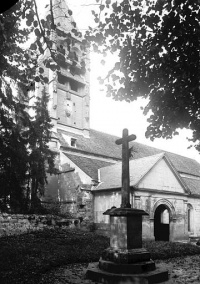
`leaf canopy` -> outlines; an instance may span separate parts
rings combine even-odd
[[[144,114],[151,113],[149,120],[149,125],[146,132],[146,136],[152,139],[157,137],[170,138],[177,133],[177,128],[190,128],[193,132],[193,142],[198,142],[200,138],[200,54],[200,8],[199,1],[186,0],[182,1],[178,0],[159,0],[155,1],[145,0],[141,1],[123,0],[121,1],[106,1],[107,8],[102,11],[99,19],[99,15],[95,14],[96,19],[101,20],[97,28],[88,31],[86,37],[92,44],[98,52],[104,53],[108,51],[118,54],[119,60],[104,79],[107,84],[108,95],[117,100],[133,101],[140,97],[148,98],[149,102],[144,110]],[[114,84],[116,80],[120,83],[120,88],[118,84]],[[200,150],[198,144],[196,149]]]
[[[39,68],[39,78],[36,73],[38,67],[38,50],[40,49],[39,40],[31,45],[30,50],[26,50],[22,45],[29,39],[30,33],[34,31],[38,38],[41,36],[36,23],[37,19],[32,0],[20,0],[12,8],[0,15],[0,95],[0,181],[1,185],[0,192],[0,199],[3,200],[4,208],[8,205],[13,210],[24,210],[28,206],[30,194],[34,197],[38,195],[38,193],[43,194],[46,181],[46,174],[47,164],[53,171],[54,165],[54,153],[49,149],[48,144],[50,140],[50,131],[51,127],[50,120],[47,109],[48,96],[44,96],[36,102],[34,107],[36,115],[32,118],[29,113],[29,101],[30,97],[29,92],[34,89],[38,77],[40,82],[44,69]],[[21,25],[22,20],[28,25]]]

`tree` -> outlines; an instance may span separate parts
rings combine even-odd
[[[48,96],[45,90],[45,86],[49,83],[44,71],[45,68],[50,68],[55,72],[59,72],[59,62],[65,60],[65,56],[58,48],[55,42],[56,27],[54,11],[62,4],[62,0],[50,0],[46,7],[50,9],[45,18],[40,19],[36,1],[28,0],[20,0],[11,9],[0,15],[0,61],[1,65],[0,70],[0,180],[1,184],[0,191],[0,198],[5,209],[7,204],[14,210],[27,209],[31,203],[32,210],[39,206],[39,201],[38,197],[44,194],[45,185],[47,182],[47,172],[52,173],[57,173],[54,163],[55,153],[49,149],[48,144],[51,139],[51,127],[50,118],[47,110]],[[29,105],[30,97],[30,93],[35,87],[35,83],[40,83],[43,87],[44,91],[33,106]],[[75,35],[81,39],[81,35],[76,28],[76,24],[72,22],[74,29],[67,36],[68,50],[69,52],[74,43],[71,36]],[[32,42],[29,49],[23,48],[23,44],[28,41],[30,36],[35,36],[34,42]],[[30,107],[34,109],[35,115],[31,117],[29,111]],[[73,71],[77,63],[75,58],[71,67]],[[62,17],[69,17],[73,14],[69,9],[67,14]],[[80,73],[85,72],[84,61]],[[41,54],[43,57],[43,66],[40,64]]]
[[[18,208],[20,205],[23,206],[23,193],[25,185],[26,178],[27,162],[27,158],[26,139],[20,129],[21,123],[13,117],[13,113],[18,111],[16,110],[20,108],[22,114],[23,107],[20,103],[13,100],[12,93],[9,87],[5,85],[4,93],[1,89],[0,94],[1,98],[0,115],[0,119],[1,123],[0,128],[0,174],[1,190],[0,195],[3,200],[5,206],[9,201],[11,208]]]
[[[49,148],[48,144],[51,138],[51,119],[48,112],[47,108],[48,100],[48,95],[43,88],[42,96],[37,98],[35,106],[35,116],[31,122],[27,132],[27,136],[29,137],[29,151],[30,151],[28,163],[29,165],[29,178],[28,182],[31,188],[31,209],[34,210],[39,206],[40,206],[39,197],[44,195],[45,185],[47,182],[47,172],[53,173],[57,172],[54,166],[54,159],[57,153],[53,153]]]
[[[19,1],[17,0],[8,0],[10,1],[6,1],[3,6],[2,4],[0,8],[0,13],[2,13],[9,9],[14,5],[17,4],[15,3]]]
[[[36,115],[32,119],[29,113],[29,91],[34,89],[35,81],[37,80],[38,56],[34,49],[27,50],[21,46],[28,40],[31,32],[35,31],[36,27],[36,16],[33,4],[31,0],[21,0],[9,10],[0,15],[0,31],[1,35],[0,42],[0,60],[1,64],[0,73],[0,179],[1,185],[0,192],[0,196],[4,209],[8,205],[14,210],[23,210],[25,205],[29,202],[30,197],[35,204],[36,193],[43,192],[46,179],[46,174],[45,167],[54,170],[54,153],[47,147],[50,140],[50,131],[51,127],[46,106],[48,98],[45,94],[39,100],[34,107]],[[21,25],[22,20],[26,21],[26,25]],[[45,78],[41,75],[39,79],[45,81]],[[31,190],[30,195],[29,193],[29,183]]]
[[[104,54],[108,51],[118,54],[118,60],[105,78],[99,80],[107,85],[107,91],[109,96],[116,100],[120,100],[133,101],[140,97],[148,98],[149,102],[144,110],[144,114],[151,113],[149,120],[149,125],[146,132],[146,136],[153,140],[156,137],[170,138],[174,135],[178,134],[177,128],[190,128],[193,132],[192,142],[196,142],[196,149],[200,152],[200,70],[199,66],[200,60],[200,29],[199,25],[200,5],[199,1],[185,0],[161,0],[153,1],[149,0],[137,1],[128,0],[116,1],[107,0],[101,2],[100,8],[101,14],[94,13],[96,23],[99,23],[96,29],[89,29],[86,36],[96,51]]]
[[[1,190],[0,194],[4,207],[8,203],[12,208],[22,207],[22,202],[26,179],[27,163],[27,139],[23,135],[23,129],[21,132],[21,127],[22,125],[26,126],[28,115],[25,109],[26,107],[25,101],[18,96],[17,91],[13,91],[13,87],[18,85],[26,89],[30,84],[29,80],[30,76],[27,76],[28,69],[27,66],[32,65],[32,62],[24,51],[19,45],[22,44],[28,39],[28,35],[30,31],[26,28],[20,28],[20,18],[23,13],[29,13],[32,8],[30,1],[23,3],[21,1],[11,8],[11,9],[0,15],[0,31],[1,35],[0,42],[0,60],[1,64],[0,75],[0,150],[0,170]]]

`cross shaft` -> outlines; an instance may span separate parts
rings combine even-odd
[[[136,139],[136,136],[133,134],[129,136],[128,133],[128,129],[124,129],[123,132],[123,137],[119,139],[114,142],[118,145],[121,145],[122,143],[122,186],[121,191],[122,199],[121,208],[131,208],[130,199],[130,184],[129,165],[129,148],[128,143]]]

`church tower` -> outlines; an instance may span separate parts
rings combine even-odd
[[[47,89],[50,98],[49,103],[49,112],[54,125],[53,132],[57,132],[58,128],[71,133],[83,135],[85,137],[89,137],[90,114],[89,110],[90,106],[89,79],[89,54],[82,40],[81,34],[78,30],[75,22],[72,16],[72,12],[68,7],[65,0],[53,0],[52,4],[55,28],[51,33],[50,37],[54,44],[59,71],[53,71],[49,68],[46,68],[45,72],[46,72],[49,82]],[[51,55],[47,52],[46,58]]]
[[[46,186],[45,194],[41,199],[43,203],[53,208],[57,202],[60,204],[60,212],[64,213],[69,211],[74,214],[78,214],[80,202],[77,200],[82,200],[82,195],[90,195],[82,192],[82,187],[91,188],[93,179],[79,168],[79,162],[76,162],[67,155],[71,153],[75,154],[75,158],[79,158],[80,142],[83,138],[86,144],[90,141],[90,114],[89,67],[90,63],[88,50],[72,16],[72,11],[69,9],[65,0],[52,0],[52,12],[48,5],[45,18],[47,21],[45,28],[49,35],[51,45],[51,53],[48,48],[40,58],[39,65],[43,71],[43,76],[48,78],[48,82],[45,86],[38,82],[36,89],[36,96],[41,96],[42,90],[45,89],[49,96],[49,103],[48,108],[53,126],[51,130],[51,141],[49,145],[51,149],[57,152],[56,161],[56,166],[59,170],[59,174],[53,175],[48,175],[48,183]]]

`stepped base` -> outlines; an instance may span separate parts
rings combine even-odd
[[[128,264],[120,264],[120,265],[110,261],[106,261],[101,258],[100,257],[99,264],[99,269],[110,273],[121,274],[135,274],[142,273],[150,271],[154,271],[156,269],[154,261],[151,260],[143,262]]]
[[[168,281],[168,271],[160,268],[156,268],[155,264],[151,259],[150,253],[144,248],[142,248],[142,215],[149,215],[142,210],[131,208],[112,208],[103,213],[106,215],[110,215],[111,236],[110,239],[110,247],[106,249],[102,252],[102,256],[99,261],[99,263],[93,263],[89,264],[85,277],[95,282],[106,284],[145,284],[162,283]]]
[[[120,284],[124,283],[133,284],[145,284],[162,283],[168,280],[168,271],[164,270],[158,268],[152,271],[148,271],[143,273],[134,274],[126,273],[121,274],[117,273],[113,273],[102,270],[99,267],[99,263],[90,263],[86,272],[85,278],[97,282],[107,284]],[[119,263],[117,266],[121,266]]]
[[[126,250],[128,249],[115,249],[108,247],[110,248],[105,249],[102,254],[102,259],[116,263],[123,264],[127,263],[127,264],[140,262],[145,261],[149,261],[150,259],[150,253],[144,248],[132,249]]]

